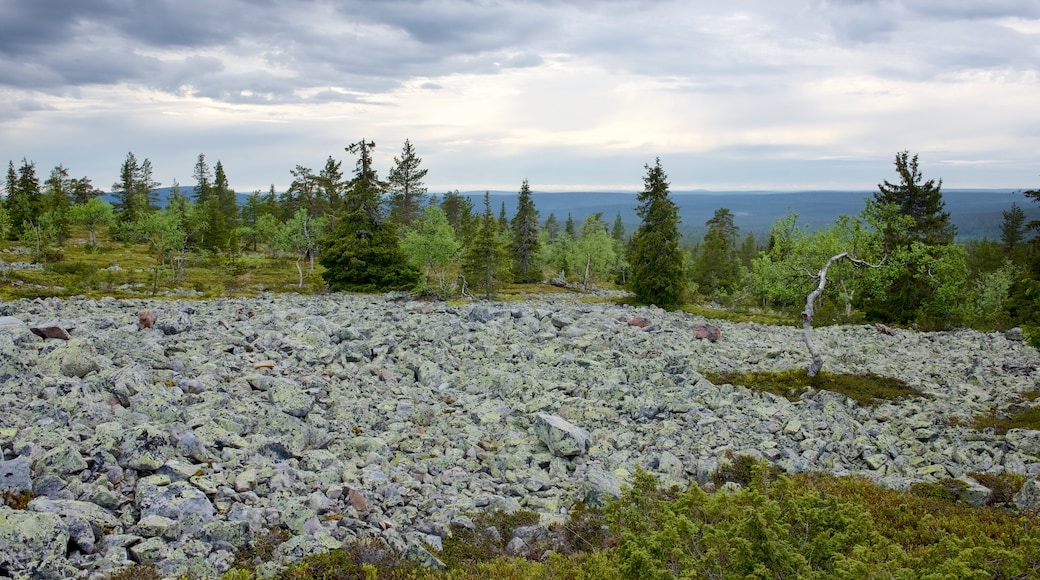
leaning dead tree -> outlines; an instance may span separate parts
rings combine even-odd
[[[851,257],[848,252],[843,252],[829,258],[822,268],[815,275],[818,281],[817,287],[807,296],[805,308],[801,314],[804,340],[812,360],[807,369],[807,375],[811,377],[816,376],[822,368],[823,360],[818,348],[813,341],[811,333],[812,327],[812,320],[815,313],[815,303],[824,291],[827,280],[827,272],[832,265],[845,260],[858,267],[864,267],[875,268],[880,267],[862,260]]]

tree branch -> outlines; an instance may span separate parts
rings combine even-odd
[[[851,257],[848,252],[843,252],[829,258],[824,265],[815,276],[818,280],[818,286],[807,296],[805,308],[801,314],[804,340],[812,360],[807,369],[807,375],[811,377],[816,376],[823,367],[823,359],[811,336],[811,325],[815,310],[815,303],[823,293],[827,279],[827,272],[831,266],[843,260],[848,261],[857,267],[877,268],[881,265],[874,265],[862,260]]]

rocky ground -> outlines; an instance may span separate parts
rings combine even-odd
[[[110,299],[28,300],[0,304],[0,491],[9,501],[32,498],[24,510],[0,507],[0,577],[97,577],[133,562],[155,564],[164,576],[217,577],[258,531],[283,527],[291,538],[278,547],[266,571],[357,537],[382,539],[397,549],[428,560],[452,525],[472,525],[467,515],[482,510],[525,508],[541,512],[545,523],[563,517],[575,500],[598,502],[615,493],[638,466],[669,483],[706,482],[728,454],[755,454],[791,472],[810,470],[863,474],[893,488],[981,471],[1014,471],[1034,477],[1017,497],[1025,506],[1040,500],[1040,431],[1012,430],[1005,437],[960,427],[974,414],[1007,409],[1035,387],[1040,355],[1014,335],[968,331],[886,335],[869,326],[821,328],[814,333],[829,371],[894,375],[929,395],[865,408],[833,392],[809,393],[797,401],[705,381],[698,370],[791,369],[808,363],[799,329],[713,322],[722,332],[717,342],[695,338],[696,317],[661,310],[582,302],[569,295],[499,303],[447,304],[410,301],[391,296],[269,296],[181,303]],[[967,477],[966,500],[984,498],[989,492]]]

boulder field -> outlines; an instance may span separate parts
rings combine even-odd
[[[1001,435],[966,428],[975,414],[1008,412],[1035,388],[1040,356],[1015,333],[879,331],[873,326],[834,326],[813,331],[828,371],[896,376],[926,396],[864,407],[837,393],[809,391],[796,401],[704,379],[703,371],[790,369],[809,363],[799,328],[716,322],[662,309],[590,302],[565,294],[518,301],[453,304],[414,301],[400,295],[279,295],[200,301],[164,301],[73,298],[22,300],[0,305],[0,492],[9,505],[0,507],[0,577],[96,578],[133,563],[154,564],[163,576],[216,577],[257,534],[277,527],[288,536],[260,571],[272,574],[285,564],[358,538],[378,538],[400,552],[435,562],[436,550],[453,526],[472,526],[471,515],[482,510],[534,510],[545,525],[564,518],[577,500],[596,505],[617,494],[638,467],[667,484],[709,483],[714,472],[735,454],[759,457],[789,472],[812,470],[865,475],[884,485],[903,489],[916,481],[962,478],[965,501],[984,502],[989,492],[967,474],[1012,471],[1031,477],[1014,500],[1026,509],[1040,503],[1040,431],[1017,429]]]

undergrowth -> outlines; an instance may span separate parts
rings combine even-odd
[[[950,480],[902,491],[884,488],[863,477],[841,477],[822,472],[785,475],[767,464],[745,456],[730,456],[713,480],[721,491],[709,492],[695,484],[686,489],[659,487],[653,476],[638,469],[621,496],[600,510],[577,505],[567,523],[552,525],[538,548],[518,555],[505,553],[505,542],[519,526],[536,525],[537,515],[527,511],[472,513],[473,527],[459,525],[444,541],[444,550],[436,554],[448,568],[442,572],[420,567],[373,540],[361,541],[328,553],[312,556],[286,569],[279,578],[295,580],[357,578],[484,580],[494,578],[540,579],[561,578],[617,579],[640,578],[1035,578],[1040,576],[1040,526],[1035,513],[1023,513],[1002,505],[1024,476],[970,473],[993,489],[992,506],[974,507],[956,500],[957,486]],[[248,578],[237,568],[223,578]]]
[[[897,378],[879,376],[871,373],[857,375],[822,372],[813,377],[809,377],[804,369],[790,369],[782,371],[746,371],[722,372],[702,371],[701,374],[708,380],[716,384],[732,384],[785,397],[794,402],[810,389],[831,391],[840,393],[854,400],[861,405],[870,405],[879,400],[893,401],[923,396],[922,392],[909,386]]]

